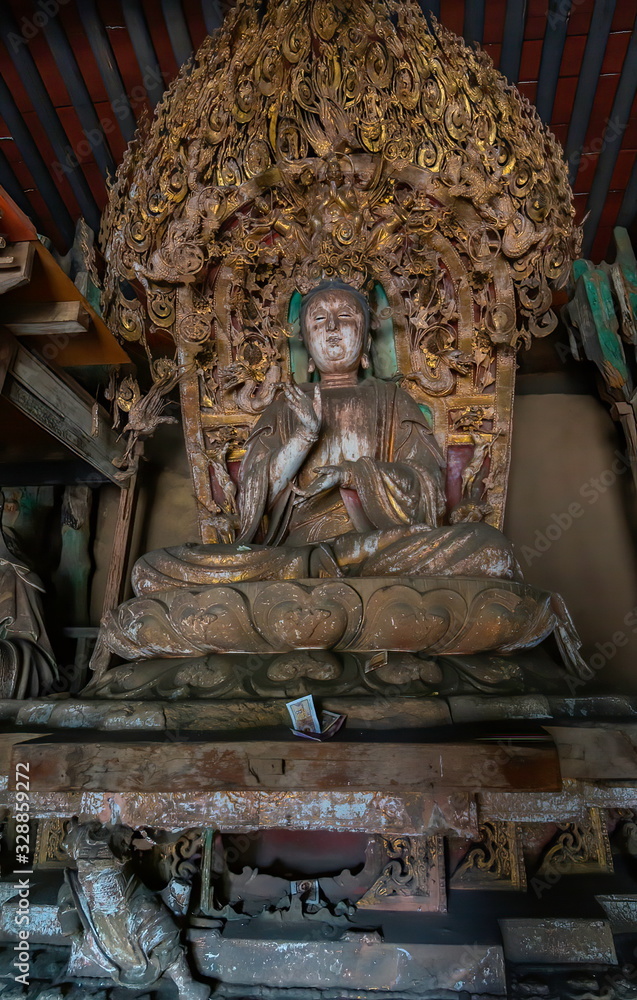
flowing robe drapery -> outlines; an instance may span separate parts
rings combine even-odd
[[[138,561],[133,571],[133,586],[138,596],[179,586],[190,587],[251,580],[294,579],[330,575],[459,575],[513,578],[521,575],[507,539],[496,529],[483,523],[441,526],[445,510],[444,461],[422,411],[409,394],[393,383],[370,378],[354,386],[322,389],[322,428],[317,443],[306,445],[306,453],[293,480],[276,497],[273,490],[275,462],[285,445],[298,435],[300,422],[286,398],[281,396],[264,411],[248,441],[241,469],[239,500],[242,527],[235,545],[193,544],[151,552]],[[307,499],[302,494],[316,478],[318,467],[345,464],[350,475],[347,488],[336,487]]]
[[[439,525],[444,512],[443,458],[421,410],[409,395],[395,384],[371,378],[352,387],[332,388],[322,393],[322,431],[318,441],[309,450],[296,477],[268,512],[272,459],[298,430],[298,419],[284,397],[280,397],[261,418],[249,440],[241,471],[241,541],[253,541],[265,514],[269,514],[265,543],[303,544],[324,541],[356,529],[355,518],[363,529],[371,530],[418,524]],[[316,468],[350,462],[351,488],[345,492],[337,488],[306,501],[294,489],[306,490],[316,476]]]

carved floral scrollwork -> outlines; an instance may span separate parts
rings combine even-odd
[[[357,903],[357,907],[363,909],[376,908],[384,910],[405,910],[418,911],[429,910],[444,912],[446,908],[444,846],[443,838],[439,836],[424,837],[408,836],[382,837],[383,869],[374,883]]]
[[[538,876],[546,876],[548,872],[560,875],[573,873],[596,872],[613,873],[613,864],[609,837],[604,815],[598,807],[591,807],[583,821],[558,824],[558,831],[542,856],[538,872]]]
[[[526,874],[522,851],[521,831],[516,823],[504,821],[486,821],[480,825],[480,841],[471,846],[453,874],[450,885],[455,888],[484,890],[485,889],[526,890]]]
[[[513,349],[555,328],[551,290],[564,284],[579,241],[565,165],[557,143],[529,103],[495,69],[486,53],[471,48],[432,19],[427,23],[416,0],[364,0],[351,6],[313,0],[270,0],[258,18],[250,0],[238,0],[215,37],[205,40],[191,66],[173,81],[148,128],[131,142],[112,186],[101,233],[107,265],[103,300],[107,322],[126,341],[144,340],[148,321],[173,334],[184,364],[192,362],[202,344],[215,342],[219,362],[207,375],[215,390],[191,376],[196,390],[183,392],[188,444],[206,539],[215,537],[212,521],[222,508],[204,484],[210,479],[200,441],[222,425],[234,423],[237,458],[252,424],[282,380],[306,378],[293,307],[294,297],[326,277],[336,277],[364,290],[370,298],[380,342],[376,354],[380,377],[401,379],[420,404],[432,400],[432,426],[443,447],[473,445],[472,439],[454,440],[446,420],[445,402],[488,394],[497,410],[482,486],[483,515],[497,525],[502,521],[510,431]],[[145,303],[130,298],[130,285],[143,289]]]

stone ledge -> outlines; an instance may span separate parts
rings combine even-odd
[[[0,722],[18,727],[41,727],[54,730],[75,729],[140,732],[248,729],[290,725],[285,698],[128,701],[121,699],[55,698],[0,701]],[[575,727],[599,717],[606,720],[633,718],[624,709],[634,701],[637,716],[637,700],[603,695],[581,699],[560,699],[537,695],[480,695],[442,697],[408,696],[380,693],[376,696],[345,697],[331,696],[318,697],[322,708],[348,715],[348,728],[378,730],[430,727],[472,722],[523,719],[565,719]]]

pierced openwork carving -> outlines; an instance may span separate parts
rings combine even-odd
[[[458,866],[451,880],[451,887],[456,888],[485,890],[490,889],[526,890],[526,873],[524,865],[520,827],[513,822],[487,821],[480,825],[480,841],[472,845]]]
[[[543,855],[538,873],[541,876],[551,872],[560,874],[605,873],[613,873],[613,864],[608,832],[604,816],[599,808],[593,807],[587,811],[586,821],[558,824],[558,833]]]
[[[515,348],[554,329],[550,289],[563,283],[578,241],[566,171],[557,145],[531,106],[498,74],[485,53],[474,51],[434,21],[429,28],[418,5],[410,0],[347,3],[271,2],[260,15],[249,0],[240,0],[214,39],[206,39],[192,66],[173,82],[147,132],[131,143],[113,186],[102,232],[107,262],[105,306],[110,325],[125,341],[145,340],[153,328],[170,333],[177,347],[185,428],[204,542],[216,540],[218,514],[236,514],[236,467],[249,431],[282,382],[308,379],[307,355],[298,336],[298,296],[325,278],[338,278],[365,291],[373,310],[372,372],[379,378],[399,380],[422,407],[447,458],[449,508],[466,501],[497,527],[502,522],[508,469]]]
[[[375,908],[384,910],[437,911],[446,911],[444,844],[441,836],[423,837],[403,837],[383,838],[383,850],[386,856],[386,862],[380,875],[356,905],[360,908]]]

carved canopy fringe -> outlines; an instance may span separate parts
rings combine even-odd
[[[509,458],[515,348],[555,329],[551,289],[563,284],[580,239],[560,148],[531,105],[498,73],[485,53],[471,49],[432,19],[430,25],[412,0],[270,0],[259,14],[251,0],[239,0],[218,33],[204,44],[167,91],[146,133],[132,140],[113,185],[101,232],[106,257],[105,306],[109,325],[125,340],[144,340],[150,326],[171,333],[182,367],[182,406],[204,540],[216,512],[235,509],[232,462],[240,457],[248,431],[283,379],[308,377],[297,322],[299,295],[324,277],[338,277],[366,291],[373,311],[373,370],[383,378],[399,378],[422,406],[447,457],[449,502],[480,501],[491,523],[502,522]]]

